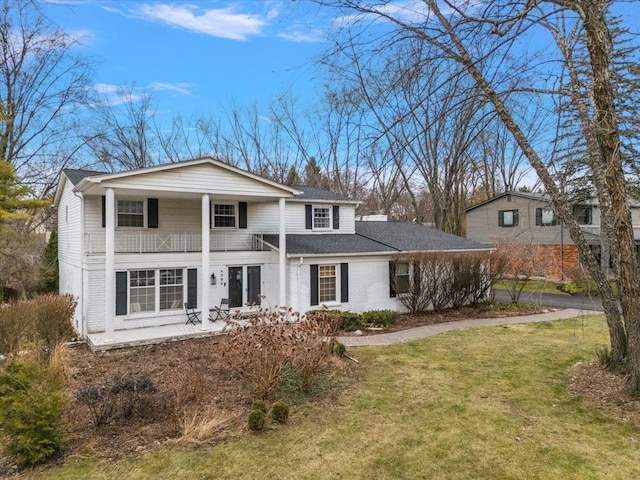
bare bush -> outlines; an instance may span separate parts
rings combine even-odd
[[[222,355],[230,369],[243,376],[249,382],[254,393],[259,398],[267,398],[282,379],[284,367],[291,366],[302,375],[302,390],[308,390],[314,378],[322,368],[331,351],[330,340],[336,333],[337,323],[332,316],[326,317],[315,313],[313,319],[308,319],[295,312],[290,311],[285,314],[269,311],[261,311],[249,318],[241,320],[232,316],[228,321],[230,331],[228,348]]]

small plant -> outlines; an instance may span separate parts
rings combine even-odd
[[[362,323],[367,326],[376,327],[381,327],[385,328],[388,327],[394,323],[397,317],[397,312],[390,310],[376,310],[374,311],[367,311],[362,313]]]
[[[346,346],[338,340],[334,340],[332,346],[332,353],[337,356],[341,356],[345,355],[346,351]]]
[[[254,400],[252,404],[252,410],[257,410],[261,411],[266,414],[268,413],[268,408],[266,404],[263,400]]]
[[[595,352],[597,357],[600,364],[605,367],[609,367],[611,363],[611,349],[606,346],[597,346]]]
[[[88,384],[84,384],[77,389],[75,393],[75,397],[79,404],[87,406],[91,422],[94,428],[99,428],[107,424],[111,417],[114,409],[115,400],[106,385]]]
[[[285,403],[281,401],[277,401],[272,405],[271,414],[272,419],[278,423],[283,424],[287,422],[289,415],[289,406]]]
[[[255,431],[259,431],[263,430],[265,425],[266,415],[262,410],[254,409],[250,412],[248,419],[248,426],[250,430]]]
[[[5,452],[13,457],[17,464],[22,466],[33,465],[44,462],[60,451],[64,444],[61,425],[64,406],[62,392],[62,383],[60,375],[35,354],[29,353],[25,355],[12,357],[7,362],[5,369],[0,375],[0,429],[3,433]],[[35,347],[30,352],[39,351]]]

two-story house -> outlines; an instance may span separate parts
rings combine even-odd
[[[390,276],[404,274],[406,269],[389,266],[400,252],[488,250],[488,246],[408,222],[355,222],[355,210],[358,202],[323,190],[279,184],[208,157],[201,159],[115,173],[65,169],[61,174],[54,203],[58,210],[60,292],[72,294],[78,301],[74,327],[96,347],[112,344],[143,342],[151,339],[222,328],[202,316],[202,325],[185,325],[185,302],[206,313],[226,298],[232,311],[255,303],[270,307],[290,307],[302,313],[320,306],[355,311],[403,308],[392,289],[395,279]]]
[[[466,235],[469,239],[490,244],[526,244],[535,246],[535,260],[538,270],[535,274],[554,280],[570,280],[579,266],[579,256],[566,227],[557,219],[549,197],[544,194],[536,194],[521,192],[506,192],[466,209]],[[581,228],[590,247],[600,261],[603,269],[607,272],[611,267],[611,259],[606,247],[602,242],[600,225],[601,211],[596,198],[588,198],[577,202],[573,207],[573,214]],[[633,225],[640,225],[640,205],[632,201],[631,206]],[[634,228],[636,240],[640,240],[640,230]]]

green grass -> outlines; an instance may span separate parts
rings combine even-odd
[[[37,475],[33,478],[68,479],[145,479],[149,478],[194,479],[330,479],[625,479],[640,476],[640,427],[608,416],[605,409],[592,407],[565,389],[566,372],[579,361],[593,360],[597,346],[607,343],[607,330],[602,316],[570,320],[452,332],[414,342],[392,346],[349,349],[361,361],[356,370],[357,383],[353,391],[331,406],[302,406],[292,409],[290,423],[259,434],[242,433],[229,437],[218,445],[198,448],[163,445],[135,460],[112,462],[84,458],[72,459],[64,466]]]
[[[544,280],[528,280],[521,291],[526,292],[549,293],[557,294],[570,295],[557,288],[558,284],[557,283]],[[514,286],[514,281],[521,285],[523,281],[519,281],[504,279],[494,283],[494,288],[509,290],[513,290]]]

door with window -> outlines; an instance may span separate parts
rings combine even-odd
[[[236,266],[228,268],[229,288],[229,304],[230,308],[241,307],[246,304],[260,304],[261,284],[261,266]]]

